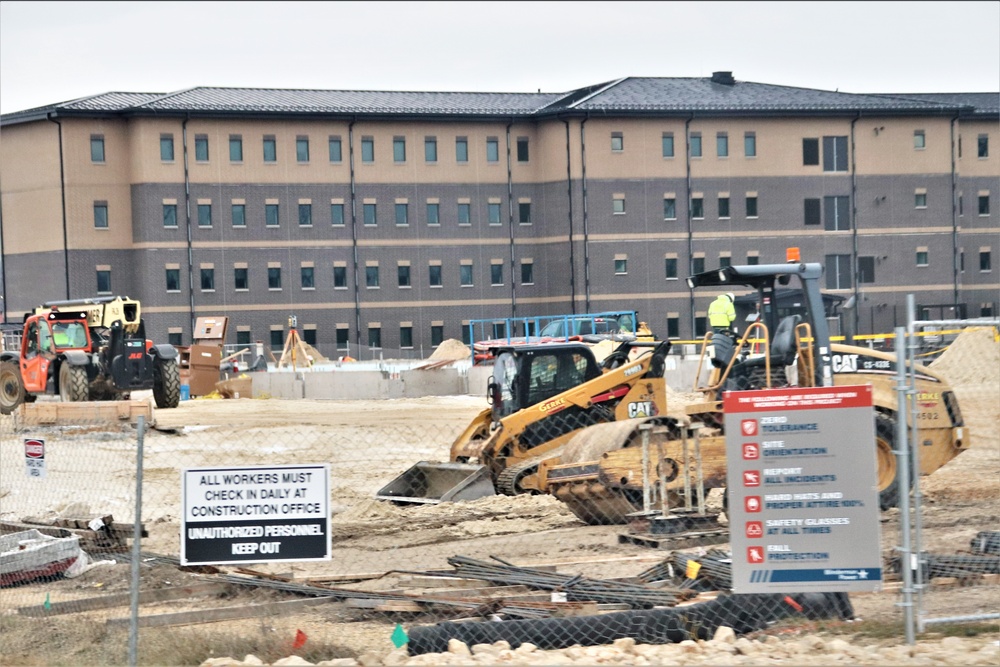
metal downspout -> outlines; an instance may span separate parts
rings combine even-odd
[[[571,167],[570,136],[570,126],[568,120],[561,119],[565,126],[566,136],[567,191],[568,209],[569,266],[570,268],[569,278],[571,297],[570,312],[576,315],[575,262],[573,228],[573,208]]]
[[[692,215],[691,207],[692,203],[691,197],[692,189],[691,162],[690,137],[690,125],[696,116],[692,113],[690,117],[685,121],[685,157],[686,179],[686,216],[688,251],[689,275],[693,275],[693,238]],[[693,288],[689,288],[689,309],[690,317],[689,322],[693,338],[696,332],[695,321],[695,298]]]
[[[7,296],[6,259],[4,253],[3,230],[3,221],[2,192],[0,192],[0,302],[0,316],[3,322],[7,322]]]
[[[58,126],[58,133],[60,176],[61,210],[62,220],[64,265],[65,279],[65,292],[67,300],[71,299],[70,282],[70,271],[68,241],[68,231],[66,211],[65,178],[64,165],[63,136],[61,122],[53,118],[50,112],[46,117]],[[6,292],[6,280],[4,280],[4,291]],[[6,305],[6,295],[4,294],[4,299]],[[6,306],[5,304],[4,309],[6,312]]]
[[[359,257],[358,250],[356,203],[356,183],[353,130],[356,119],[352,118],[348,126],[349,146],[350,197],[351,203],[351,223],[354,284],[355,313],[356,327],[356,341],[359,349],[358,353],[360,356],[360,348],[362,344],[361,334],[360,303],[360,288],[358,262]]]
[[[185,216],[187,240],[188,267],[190,331],[193,337],[195,333],[195,311],[194,296],[192,228],[191,223],[189,163],[188,146],[186,126],[190,119],[189,115],[182,122],[182,141],[185,197]]]
[[[589,313],[591,309],[590,278],[588,197],[586,170],[586,152],[585,125],[589,118],[589,113],[581,122],[580,128],[581,146],[581,177],[582,199],[583,232],[585,299],[585,313]]]
[[[964,318],[965,315],[958,313],[960,277],[960,252],[957,229],[958,224],[957,213],[957,175],[955,135],[955,126],[958,120],[958,114],[951,121],[950,125],[951,191],[952,198],[951,213],[952,222],[953,266],[953,303],[955,307],[954,318]]]
[[[851,213],[852,243],[852,268],[854,299],[855,306],[852,310],[854,321],[852,331],[857,335],[859,322],[860,302],[858,243],[857,207],[856,201],[857,191],[855,125],[862,115],[859,110],[850,125],[851,157]],[[853,341],[844,341],[848,344],[853,344]],[[825,317],[825,311],[822,316]]]
[[[506,152],[507,181],[508,195],[508,218],[510,265],[511,287],[511,318],[516,317],[515,243],[514,229],[513,210],[512,172],[510,131],[513,121],[512,119],[506,126],[505,130]]]

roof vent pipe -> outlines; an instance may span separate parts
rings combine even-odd
[[[712,73],[711,82],[714,83],[732,86],[736,82],[732,75],[732,71],[717,71]]]

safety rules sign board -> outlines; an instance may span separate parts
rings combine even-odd
[[[724,396],[733,587],[734,593],[838,592],[878,590],[882,582],[876,452],[872,391],[870,385],[727,392]]]
[[[28,477],[39,479],[44,479],[46,476],[45,451],[45,442],[43,439],[31,438],[24,439],[26,473]]]
[[[181,561],[182,565],[330,560],[329,464],[260,467],[185,469],[182,474],[184,508],[181,529]]]

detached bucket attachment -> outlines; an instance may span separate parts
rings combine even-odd
[[[435,504],[452,501],[471,500],[496,494],[489,471],[486,467],[478,464],[454,463],[443,463],[423,461],[417,463],[380,490],[375,499],[392,501],[397,504]]]

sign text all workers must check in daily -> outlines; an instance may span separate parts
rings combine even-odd
[[[876,452],[872,392],[870,385],[809,388],[795,388],[725,393],[724,402],[728,471],[729,512],[733,571],[733,590],[737,593],[769,593],[816,591],[833,592],[877,590],[882,582]]]
[[[257,562],[325,560],[330,558],[329,464],[260,467],[185,469],[182,474],[184,514],[181,530],[181,561],[183,565]]]

